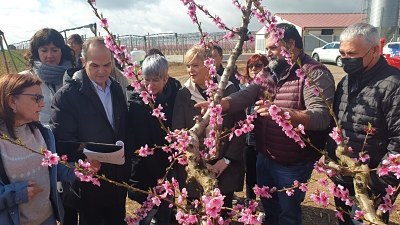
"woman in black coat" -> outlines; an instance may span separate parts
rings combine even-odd
[[[129,85],[128,90],[128,102],[129,106],[128,115],[128,139],[135,150],[139,149],[147,144],[149,147],[160,146],[167,144],[165,139],[166,133],[161,127],[160,123],[156,117],[152,116],[152,110],[149,105],[145,104],[137,92],[134,92],[133,88]],[[163,108],[162,112],[165,113],[166,121],[164,121],[165,126],[169,128],[171,127],[174,104],[176,95],[181,86],[180,82],[168,75],[168,63],[165,58],[157,54],[147,57],[143,62],[142,67],[142,71],[147,89],[155,96],[155,108],[160,104]],[[168,157],[169,155],[160,149],[156,149],[153,155],[146,157],[135,156],[133,162],[138,163],[133,170],[134,174],[130,177],[134,182],[135,187],[145,190],[156,186],[158,179],[164,177],[167,168],[170,164]],[[168,206],[169,204],[163,200],[158,209],[152,210],[145,219],[140,222],[140,225],[149,224],[155,215],[158,224],[169,224],[169,220],[171,211]],[[147,195],[136,193],[129,193],[128,197],[142,204],[146,199]]]

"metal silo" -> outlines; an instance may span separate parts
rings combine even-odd
[[[369,23],[379,29],[381,37],[385,37],[387,41],[396,41],[398,37],[399,30],[399,0],[370,0],[369,5]]]

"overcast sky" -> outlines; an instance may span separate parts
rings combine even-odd
[[[41,28],[50,27],[60,31],[66,29],[98,22],[86,0],[0,0],[0,30],[4,32],[8,44],[15,43],[30,39],[33,34]],[[180,0],[97,0],[97,7],[109,21],[112,33],[121,35],[128,34],[140,35],[169,32],[184,33],[197,32],[196,27],[191,22],[188,16],[187,11]],[[273,13],[292,12],[338,12],[357,13],[361,12],[363,0],[264,0],[262,4]],[[240,25],[240,14],[232,4],[230,0],[197,0],[196,2],[205,5],[211,14],[220,16],[229,27],[236,27]],[[200,17],[205,31],[209,32],[218,31],[211,21],[204,17]],[[88,28],[67,32],[67,36],[73,33],[85,34],[93,37]],[[249,30],[258,30],[261,26],[253,19]],[[100,27],[99,31],[104,34]]]

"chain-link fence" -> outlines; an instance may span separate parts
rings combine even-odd
[[[136,49],[146,51],[152,48],[157,48],[161,50],[165,55],[183,55],[192,45],[200,43],[200,33],[188,33],[184,34],[172,33],[157,33],[159,34],[137,35],[119,35],[115,37],[117,41],[121,44],[126,45],[129,51]],[[209,33],[209,37],[214,40],[218,40],[221,47],[224,51],[224,54],[227,54],[231,52],[238,40],[238,38],[234,38],[229,40],[222,39],[226,32],[217,32],[213,33]],[[254,53],[255,47],[254,42],[245,42],[243,49],[243,53]],[[25,50],[29,48],[29,40],[28,40],[12,44],[12,45],[19,49]]]

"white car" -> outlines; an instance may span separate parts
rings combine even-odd
[[[400,52],[400,42],[389,42],[385,44],[383,48],[382,54],[384,55],[388,54],[398,56]]]
[[[314,60],[321,62],[327,62],[334,63],[338,66],[342,67],[342,60],[340,52],[339,54],[339,49],[340,43],[338,42],[330,42],[332,43],[328,43],[322,47],[316,48],[313,51],[311,55]]]

